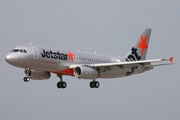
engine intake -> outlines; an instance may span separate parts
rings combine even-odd
[[[98,70],[95,69],[90,67],[83,66],[79,66],[77,67],[76,67],[74,71],[74,75],[79,78],[86,79],[95,79],[99,77],[99,73]]]

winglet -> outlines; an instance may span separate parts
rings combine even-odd
[[[170,59],[169,57],[169,61],[172,63],[173,62],[173,58],[175,57],[171,57]]]

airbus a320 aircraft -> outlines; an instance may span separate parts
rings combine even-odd
[[[145,60],[148,48],[149,38],[150,40],[151,29],[145,29],[140,36],[136,44],[130,48],[130,50],[126,56],[122,57],[116,57],[104,55],[100,55],[95,53],[77,52],[69,50],[62,50],[45,47],[30,45],[23,45],[15,48],[6,56],[5,60],[11,65],[25,69],[24,73],[25,73],[24,81],[29,83],[30,79],[39,80],[49,79],[51,77],[51,73],[57,74],[60,80],[57,84],[57,88],[66,88],[67,84],[63,81],[62,76],[65,75],[74,76],[80,79],[87,79],[92,80],[89,84],[91,88],[98,88],[101,84],[95,79],[102,78],[115,78],[124,77],[145,72],[151,70],[156,66],[159,66],[172,64],[173,57],[160,59]]]

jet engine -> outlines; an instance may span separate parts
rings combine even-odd
[[[77,67],[76,67],[74,71],[74,75],[79,78],[86,79],[95,79],[99,77],[99,73],[98,70],[95,69],[90,67],[83,66],[79,66]]]
[[[25,70],[25,75],[31,79],[37,80],[41,80],[48,79],[52,76],[51,75],[49,72],[40,71],[32,70]]]

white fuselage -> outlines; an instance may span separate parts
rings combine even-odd
[[[74,76],[74,73],[72,69],[69,69],[69,65],[70,66],[74,64],[82,65],[86,64],[103,63],[113,63],[124,62],[126,61],[124,57],[123,58],[108,56],[96,54],[79,52],[70,51],[64,50],[60,50],[51,48],[34,46],[28,45],[24,45],[26,46],[20,46],[15,48],[14,50],[26,50],[27,52],[28,53],[20,52],[12,52],[7,55],[6,58],[10,58],[14,60],[9,59],[9,63],[15,66],[23,68],[30,68],[34,70],[48,71],[49,72],[57,74],[68,75]],[[109,67],[105,67],[100,70],[100,74],[99,78],[113,78],[122,77],[135,74],[141,73],[148,70],[152,69],[152,68],[141,70],[137,68],[132,67],[127,69],[122,69],[121,67],[117,66],[111,66]]]

